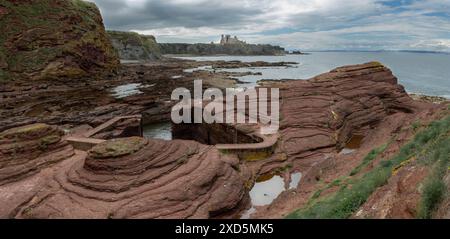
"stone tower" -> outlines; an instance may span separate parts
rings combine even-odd
[[[221,38],[220,44],[222,45],[235,44],[245,44],[245,42],[241,41],[236,37],[238,36],[231,37],[231,35],[223,35],[222,33]]]

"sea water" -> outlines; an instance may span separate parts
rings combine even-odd
[[[313,52],[308,55],[263,56],[218,56],[196,57],[181,57],[179,58],[201,61],[206,60],[210,61],[219,60],[223,60],[228,61],[237,60],[245,62],[264,61],[269,62],[278,62],[282,61],[299,63],[290,67],[239,68],[237,69],[223,69],[224,71],[243,72],[261,72],[263,75],[253,75],[240,77],[238,79],[247,83],[241,86],[251,87],[256,85],[258,80],[267,79],[272,79],[276,80],[285,79],[308,79],[320,74],[327,72],[337,67],[355,64],[360,64],[372,61],[376,61],[380,62],[391,69],[394,75],[399,79],[399,83],[403,85],[408,92],[445,97],[450,99],[450,54],[432,53],[398,52]]]

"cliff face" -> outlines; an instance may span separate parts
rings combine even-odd
[[[373,62],[365,64],[337,68],[333,71],[315,77],[307,81],[293,81],[277,84],[280,88],[283,103],[281,109],[282,120],[281,124],[283,139],[287,153],[293,157],[306,153],[312,150],[329,148],[333,150],[337,148],[344,148],[345,143],[349,141],[353,135],[365,135],[390,115],[399,112],[409,114],[416,110],[414,102],[406,93],[403,87],[397,83],[397,79],[389,69],[377,62]]]
[[[109,38],[110,38],[114,48],[116,49],[119,55],[121,60],[138,60],[151,61],[160,59],[162,57],[160,48],[156,41],[155,37],[151,36],[141,35],[131,32],[108,31]]]
[[[278,46],[266,45],[242,44],[228,44],[224,45],[212,44],[200,44],[172,43],[160,43],[159,45],[161,49],[162,54],[177,54],[200,55],[283,55],[285,52],[284,48]]]
[[[3,32],[0,36],[0,80],[9,80],[22,78],[31,79],[38,79],[75,78],[87,76],[92,77],[110,73],[116,70],[119,63],[117,55],[113,49],[104,29],[102,18],[98,9],[94,4],[79,0],[42,0],[12,1],[0,0],[0,28]]]

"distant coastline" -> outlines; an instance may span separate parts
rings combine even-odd
[[[239,55],[239,54],[234,55],[226,54],[210,54],[206,55],[192,54],[165,54],[162,56],[167,58],[180,57],[225,57],[229,56],[242,57],[261,56],[285,56],[283,55],[274,55],[270,54],[262,55],[249,55],[243,54]],[[288,55],[290,54],[286,54],[284,55]]]
[[[341,50],[335,49],[337,50],[309,50],[304,52],[365,52],[374,53],[381,52],[379,53],[386,52],[393,52],[412,53],[431,54],[441,54],[450,55],[450,52],[440,51],[435,51],[415,50]]]

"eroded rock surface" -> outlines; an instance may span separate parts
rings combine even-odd
[[[0,217],[29,218],[185,218],[234,217],[245,208],[249,208],[248,192],[257,178],[265,173],[298,171],[303,173],[299,186],[282,193],[271,205],[259,207],[252,217],[282,217],[305,204],[313,193],[319,188],[323,180],[329,182],[349,173],[373,147],[387,143],[394,134],[404,131],[403,127],[412,123],[416,118],[429,119],[443,106],[413,101],[400,86],[390,70],[378,63],[369,63],[361,65],[343,67],[306,81],[293,81],[271,82],[269,86],[281,88],[281,127],[273,155],[265,159],[253,161],[239,160],[236,154],[220,152],[216,147],[192,141],[176,140],[172,141],[152,140],[135,137],[109,140],[92,148],[89,152],[77,151],[64,157],[51,167],[36,174],[25,174],[20,181],[9,181],[1,187],[0,202],[9,206],[0,208]],[[92,102],[104,104],[89,113],[89,120],[101,122],[115,114],[148,112],[150,104],[155,115],[162,114],[153,106],[158,105],[157,98],[166,94],[168,86],[177,86],[181,81],[188,85],[194,77],[205,72],[187,74],[166,84],[147,89],[155,95],[145,94],[131,96],[118,100],[109,96]],[[158,85],[160,79],[167,79],[172,74],[177,74],[184,69],[175,63],[164,65],[134,65],[127,68],[132,68],[135,75],[124,74],[123,77],[139,78],[145,81],[151,79]],[[360,148],[350,155],[339,154],[353,136],[363,136]],[[399,173],[397,181],[403,191],[416,195],[417,191],[408,179],[409,173]],[[391,155],[413,134],[409,133],[388,150]],[[158,80],[150,77],[147,71],[139,73],[142,69],[150,69],[158,75]],[[10,141],[2,141],[1,147],[9,148]],[[113,105],[119,107],[117,111],[109,111]],[[26,192],[15,193],[20,188],[25,188]],[[183,63],[193,66],[200,63]],[[83,101],[80,96],[76,105]],[[336,189],[330,187],[328,194]],[[1,134],[10,137],[7,131]]]
[[[233,87],[236,82],[232,73],[201,71],[184,72],[185,69],[208,65],[218,68],[260,67],[289,64],[284,62],[269,63],[261,62],[250,63],[238,62],[200,62],[171,59],[147,64],[125,64],[120,67],[117,75],[111,75],[101,79],[86,78],[70,81],[58,81],[50,80],[37,82],[26,80],[10,82],[0,85],[0,131],[14,127],[35,123],[44,123],[60,125],[67,125],[69,128],[85,124],[95,127],[117,116],[143,114],[143,124],[148,124],[168,121],[170,117],[170,111],[175,102],[170,100],[171,92],[177,88],[182,87],[192,90],[194,80],[202,78],[204,87],[215,87],[220,88]],[[130,85],[138,85],[138,94],[130,94],[120,98],[116,97],[116,90],[119,86],[125,88]]]
[[[191,141],[170,141],[149,140],[136,137],[112,140],[99,144],[82,157],[69,160],[63,162],[53,178],[44,185],[40,184],[44,189],[34,195],[32,200],[21,207],[14,216],[20,218],[207,218],[239,207],[240,203],[246,196],[245,182],[246,176],[242,174],[236,169],[240,163],[234,155],[223,155],[211,146],[207,146]]]
[[[283,147],[289,158],[301,158],[306,155],[320,151],[325,152],[331,152],[343,148],[353,135],[365,135],[389,115],[399,112],[406,113],[413,113],[418,107],[407,94],[402,86],[397,83],[397,79],[389,69],[378,63],[374,62],[366,64],[339,68],[306,81],[290,81],[275,85],[280,87],[282,104],[281,109],[281,131]]]
[[[62,139],[64,133],[56,127],[43,124],[35,124],[17,128],[13,128],[0,133],[0,186],[11,182],[18,181],[28,176],[38,172],[43,168],[49,167],[58,162],[71,157],[74,153],[73,147]]]
[[[403,128],[420,119],[424,121],[436,115],[436,111],[444,107],[428,103],[415,101],[409,97],[390,70],[379,63],[373,62],[360,65],[341,67],[306,81],[264,82],[265,86],[280,87],[281,103],[281,120],[280,139],[274,155],[266,160],[250,164],[249,167],[260,174],[282,170],[288,167],[290,172],[302,172],[302,180],[297,189],[287,191],[279,196],[271,205],[258,208],[257,212],[252,215],[256,218],[283,217],[306,204],[314,192],[320,189],[322,184],[331,182],[349,174],[371,150],[389,142]],[[356,151],[346,154],[341,152],[349,141],[355,136],[362,137],[361,145]],[[412,182],[407,188],[412,194],[416,192]],[[333,187],[323,193],[331,193],[339,187]],[[408,141],[405,140],[397,144],[393,151],[398,150],[398,146]],[[412,132],[408,137],[412,137]]]

